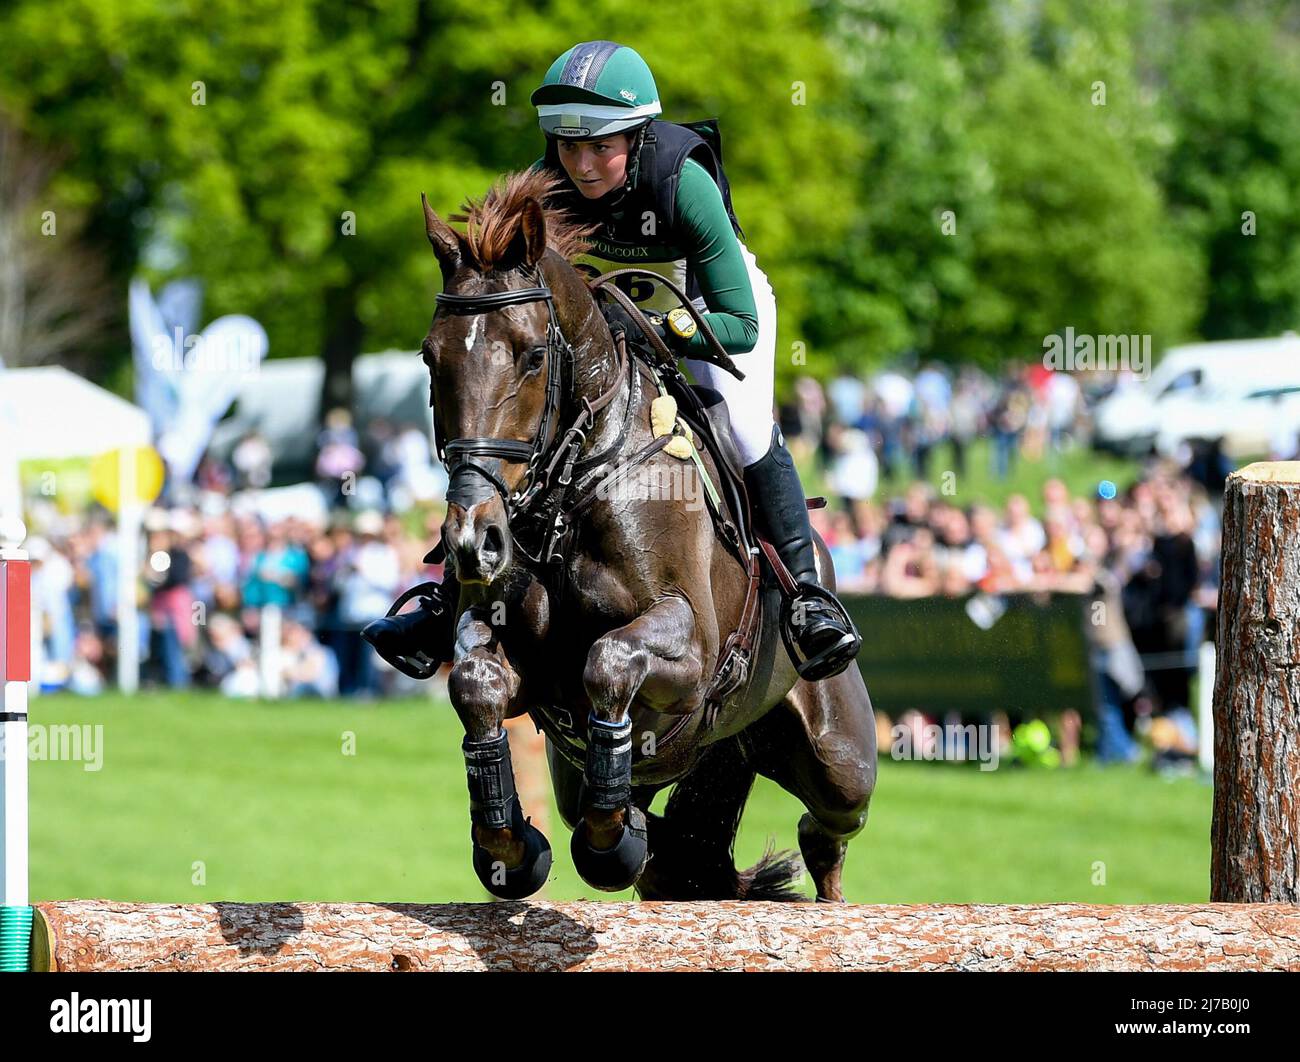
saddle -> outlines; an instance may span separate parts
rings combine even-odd
[[[732,432],[730,417],[720,391],[689,382],[677,367],[677,359],[628,296],[609,281],[628,274],[648,275],[673,291],[711,345],[707,359],[742,379],[742,374],[718,342],[706,320],[676,286],[660,274],[630,267],[607,272],[589,283],[594,295],[603,288],[642,331],[642,337],[615,335],[625,340],[632,355],[650,371],[660,388],[675,400],[678,415],[698,440],[696,445],[709,453],[722,481],[716,492],[706,483],[710,511],[720,539],[738,557],[749,579],[739,624],[721,646],[715,673],[706,692],[704,725],[710,729],[726,699],[746,685],[756,639],[762,628],[762,587],[764,574],[770,572],[787,595],[797,586],[772,544],[760,535],[744,482],[743,463]],[[824,497],[807,499],[809,509],[825,506]],[[701,463],[698,471],[707,480],[707,472]],[[663,740],[670,738],[679,729],[675,726]]]

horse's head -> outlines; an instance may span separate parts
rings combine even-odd
[[[491,584],[511,567],[513,546],[506,507],[556,437],[560,412],[574,381],[564,382],[566,357],[609,334],[583,282],[566,260],[583,249],[588,231],[542,205],[559,182],[540,171],[513,174],[450,220],[467,222],[465,235],[445,224],[424,200],[426,231],[441,267],[445,287],[421,351],[430,373],[437,445],[449,472],[448,509],[442,532],[447,556],[462,584]]]

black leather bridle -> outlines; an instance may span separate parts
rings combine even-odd
[[[546,340],[548,378],[543,412],[533,442],[487,437],[460,437],[444,443],[435,414],[435,445],[452,481],[467,475],[478,475],[501,495],[509,517],[535,479],[537,470],[550,448],[553,425],[560,409],[564,374],[573,365],[573,350],[564,335],[555,313],[553,292],[542,281],[540,270],[536,270],[536,286],[476,295],[440,293],[436,296],[437,306],[455,315],[485,314],[511,306],[545,301],[548,313]],[[525,463],[528,467],[524,478],[513,495],[497,472],[480,463],[480,459],[494,459],[499,462]],[[453,501],[453,488],[449,483],[448,498]]]
[[[558,422],[564,399],[566,375],[570,393],[575,392],[575,354],[557,319],[552,290],[544,283],[539,266],[534,269],[535,286],[477,295],[437,294],[437,306],[455,315],[487,314],[506,307],[544,301],[547,307],[546,349],[548,378],[543,412],[532,442],[488,437],[461,437],[444,442],[435,409],[434,428],[436,450],[449,475],[448,500],[454,502],[458,478],[463,485],[465,476],[477,476],[498,492],[504,502],[508,524],[529,513],[539,498],[546,494],[560,468],[558,483],[567,487],[577,456],[595,422],[595,414],[615,398],[622,385],[627,357],[620,346],[620,367],[609,390],[595,399],[582,398],[580,411],[570,427],[561,433]],[[509,489],[497,471],[482,464],[483,459],[528,465],[525,474],[513,492]],[[461,490],[462,496],[472,493],[466,484]]]

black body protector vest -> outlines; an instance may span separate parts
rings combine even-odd
[[[564,180],[565,187],[547,203],[583,221],[601,223],[604,227],[591,238],[592,250],[573,259],[575,267],[594,276],[622,267],[635,266],[662,274],[680,285],[701,310],[706,309],[678,232],[676,204],[681,169],[688,157],[703,166],[718,186],[732,227],[739,238],[744,234],[733,212],[729,183],[722,166],[721,140],[716,118],[680,124],[653,119],[644,132],[644,139],[635,161],[630,161],[626,183],[597,200],[586,199],[573,185],[560,162],[556,142],[548,137],[544,164]],[[668,288],[642,279],[620,278],[617,283],[642,309],[666,312],[678,304]]]

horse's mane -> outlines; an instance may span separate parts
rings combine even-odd
[[[600,227],[577,222],[561,209],[545,205],[564,185],[563,179],[545,170],[526,170],[505,174],[482,198],[465,200],[460,213],[450,215],[450,220],[466,223],[466,244],[480,272],[490,272],[506,259],[518,231],[521,212],[527,200],[533,198],[543,205],[547,247],[570,260],[591,247],[587,238]]]

